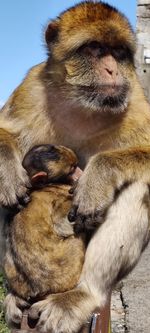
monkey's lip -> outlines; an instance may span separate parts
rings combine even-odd
[[[80,177],[82,174],[82,170],[77,166],[74,170],[74,171],[69,174],[69,178],[74,181],[77,181]]]
[[[123,85],[123,84],[110,83],[106,83],[106,84],[93,85],[87,86],[82,86],[83,89],[93,92],[94,91],[101,91],[99,92],[109,90],[115,91],[118,91],[119,88],[119,90],[122,89]]]
[[[118,95],[118,91],[121,90],[122,86],[123,85],[110,84],[106,84],[104,85],[103,85],[95,87],[95,91],[99,93],[106,92],[107,92],[107,95],[113,94],[114,96],[117,92]]]

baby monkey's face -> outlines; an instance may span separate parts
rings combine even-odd
[[[72,180],[76,180],[80,176],[81,170],[77,166],[78,161],[76,156],[74,152],[68,148],[61,146],[56,146],[48,144],[44,144],[46,145],[41,145],[33,147],[25,156],[23,160],[23,166],[27,171],[33,185],[39,184],[42,185],[46,184],[50,182],[58,182],[67,183]]]

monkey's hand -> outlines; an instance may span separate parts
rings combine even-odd
[[[15,296],[11,293],[9,293],[6,297],[4,301],[3,305],[5,316],[6,321],[9,327],[17,327],[21,324],[22,316],[23,315],[22,310],[29,307],[29,304],[24,300],[16,296]]]
[[[135,148],[135,149],[112,151],[114,152],[109,152],[98,154],[92,157],[79,180],[78,184],[74,191],[74,198],[73,205],[68,216],[70,222],[75,222],[74,228],[76,233],[86,229],[91,229],[97,226],[104,221],[105,215],[110,206],[117,198],[123,189],[131,183],[139,179],[145,182],[150,182],[150,173],[148,171],[150,167],[150,148],[144,149],[139,149]]]
[[[6,206],[10,206],[19,209],[29,201],[29,197],[27,193],[28,189],[30,186],[29,178],[28,177],[25,169],[22,167],[20,159],[16,151],[11,148],[7,147],[9,146],[0,145],[0,205]]]
[[[43,300],[32,305],[29,315],[31,319],[35,320],[39,318],[37,325],[38,331],[44,333],[48,332],[55,333],[53,332],[62,333],[74,333],[78,332],[81,327],[90,317],[92,313],[98,305],[96,301],[89,291],[81,287],[79,287],[70,291],[58,294],[52,295]]]

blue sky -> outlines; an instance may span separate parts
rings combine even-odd
[[[21,81],[30,67],[46,59],[46,50],[44,46],[44,29],[49,19],[56,17],[60,12],[76,3],[81,2],[78,0],[0,0],[0,42],[1,46],[0,57],[0,104],[6,101],[11,93]],[[107,3],[112,4],[123,12],[129,19],[133,27],[135,28],[136,22],[136,0],[107,0]]]

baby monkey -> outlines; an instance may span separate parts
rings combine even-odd
[[[32,303],[36,300],[42,299],[46,294],[63,292],[71,289],[75,287],[79,279],[83,265],[85,250],[85,243],[82,235],[75,236],[72,226],[67,219],[67,215],[71,206],[72,200],[72,196],[69,192],[72,182],[80,176],[81,171],[77,166],[77,158],[73,151],[62,146],[47,145],[34,146],[26,155],[23,161],[23,166],[27,171],[31,180],[33,190],[31,193],[31,201],[28,205],[9,221],[6,227],[7,244],[6,247],[6,255],[4,261],[4,271],[11,291],[16,295]]]

